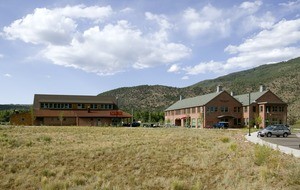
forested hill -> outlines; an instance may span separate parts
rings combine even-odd
[[[3,110],[29,110],[31,106],[32,105],[19,104],[0,104],[0,111]]]
[[[128,111],[132,109],[140,111],[162,111],[178,100],[180,96],[186,98],[213,92],[215,91],[217,85],[222,85],[224,90],[236,92],[234,94],[239,94],[257,91],[259,90],[259,85],[264,84],[269,89],[289,104],[289,115],[296,116],[299,120],[300,116],[300,58],[296,58],[288,61],[274,64],[264,65],[251,69],[234,73],[211,80],[206,80],[184,88],[177,88],[158,85],[151,86],[147,85],[120,88],[99,94],[100,95],[110,95],[117,96],[119,100],[119,107]]]

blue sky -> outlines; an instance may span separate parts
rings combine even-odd
[[[259,0],[255,1],[213,0],[162,0],[158,1],[138,0],[90,0],[86,1],[78,0],[55,0],[51,1],[37,0],[29,0],[25,1],[13,0],[8,1],[0,0],[0,79],[1,85],[0,104],[32,104],[34,94],[61,94],[94,95],[117,88],[141,85],[164,85],[176,87],[185,87],[204,80],[255,67],[264,64],[268,64],[288,60],[300,56],[300,0]]]

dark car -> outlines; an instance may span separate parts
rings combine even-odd
[[[223,129],[227,129],[229,127],[229,123],[227,122],[219,122],[213,125],[214,128]]]
[[[140,123],[138,122],[135,122],[131,123],[124,123],[123,126],[126,127],[139,127],[140,125]]]
[[[258,132],[258,136],[265,137],[263,136],[270,137],[274,135],[278,137],[282,136],[284,137],[288,137],[288,135],[291,135],[290,129],[285,125],[278,124],[276,125],[270,125],[263,129]]]
[[[139,127],[140,125],[140,123],[138,122],[133,122],[131,125],[131,127]]]

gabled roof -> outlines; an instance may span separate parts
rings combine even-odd
[[[249,101],[251,105],[254,102],[266,93],[268,92],[268,90],[266,91],[262,91],[261,93],[261,91],[250,93],[234,96],[234,98],[238,100],[238,101],[242,103],[243,106],[245,106],[249,105]],[[250,98],[249,100],[249,96],[250,94]]]
[[[165,111],[174,110],[185,108],[195,107],[200,106],[202,106],[206,104],[212,100],[220,94],[226,91],[222,91],[220,92],[216,92],[204,95],[194,97],[181,100],[178,101],[165,110]]]

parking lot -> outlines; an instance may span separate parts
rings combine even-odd
[[[297,149],[299,150],[300,148],[299,149],[300,142],[300,138],[298,137],[294,134],[290,135],[286,138],[273,136],[271,137],[258,137],[267,142],[268,142],[279,145],[285,146],[290,148]]]

